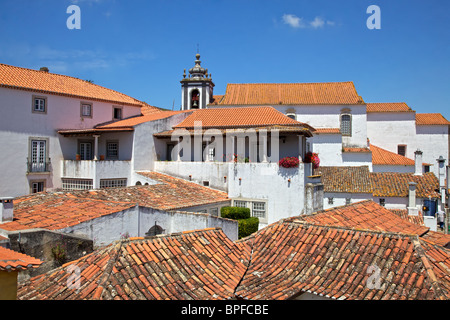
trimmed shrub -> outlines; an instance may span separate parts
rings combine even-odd
[[[250,218],[250,210],[249,208],[235,207],[222,207],[221,210],[221,217],[235,220],[246,219]]]
[[[234,207],[221,207],[221,217],[239,221],[238,222],[238,235],[239,239],[246,237],[255,232],[258,231],[259,223],[259,219],[256,217],[250,217],[250,208]]]
[[[259,219],[256,217],[250,217],[252,218],[238,220],[239,228],[239,239],[246,237],[257,231],[258,231],[259,223]]]

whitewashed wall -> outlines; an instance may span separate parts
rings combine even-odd
[[[170,212],[144,207],[137,206],[132,208],[119,212],[87,221],[71,227],[59,230],[63,232],[85,235],[93,240],[96,247],[107,245],[114,241],[119,240],[126,235],[132,237],[144,237],[147,232],[156,224],[163,228],[165,234],[186,231],[217,227],[222,228],[225,234],[233,241],[238,239],[238,225],[237,221],[213,216],[206,214],[179,211],[175,212]]]
[[[418,146],[416,140],[416,128],[415,113],[411,112],[404,112],[400,113],[391,112],[387,113],[367,113],[367,126],[368,138],[370,139],[370,143],[374,145],[394,153],[398,152],[397,145],[407,145],[407,150],[406,157],[414,160],[414,153],[417,149]]]
[[[45,180],[47,189],[61,188],[61,165],[65,140],[56,131],[60,129],[80,129],[91,128],[96,124],[111,121],[113,114],[113,103],[107,103],[47,94],[38,94],[26,91],[0,88],[0,110],[3,114],[0,118],[0,141],[3,147],[0,171],[1,180],[0,187],[0,195],[16,197],[30,192],[30,181],[37,180]],[[27,158],[29,154],[29,137],[48,139],[48,149],[51,162],[52,174],[31,174],[27,176]],[[32,113],[32,95],[47,96],[47,112],[44,114]],[[93,103],[93,118],[80,118],[80,105],[81,101]],[[123,117],[128,117],[140,114],[140,107],[123,106]]]
[[[428,163],[433,165],[430,169],[430,171],[434,172],[437,177],[438,175],[438,164],[436,160],[441,156],[446,160],[443,166],[447,166],[449,163],[449,146],[448,133],[449,129],[448,126],[440,126],[436,125],[430,126],[425,126],[421,125],[416,127],[416,139],[418,148],[423,152],[423,162]]]

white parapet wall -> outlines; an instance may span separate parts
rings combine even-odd
[[[313,209],[322,208],[323,198],[315,194],[317,188],[313,188],[320,183],[320,179],[311,180],[308,176],[310,175],[310,169],[307,164],[300,163],[298,168],[282,168],[276,163],[254,163],[212,162],[156,161],[155,166],[155,171],[178,177],[227,192],[229,197],[234,200],[240,200],[248,202],[257,201],[264,202],[266,211],[265,218],[260,219],[260,227],[277,221],[281,219],[304,214]],[[306,183],[312,184],[306,194]],[[318,191],[323,193],[323,188]]]

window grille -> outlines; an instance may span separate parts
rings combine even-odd
[[[89,190],[93,189],[93,180],[91,179],[62,179],[62,186],[63,190],[67,191],[74,190]]]
[[[122,187],[126,187],[127,185],[127,179],[101,179],[100,182],[100,188],[111,188]]]

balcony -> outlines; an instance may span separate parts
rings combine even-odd
[[[30,160],[32,159],[27,158],[27,174],[45,174],[50,172],[51,170],[51,160],[49,157],[47,161],[43,162],[34,162]]]
[[[102,161],[90,160],[62,160],[62,168],[61,177],[64,179],[84,179],[93,181],[93,188],[96,189],[100,187],[100,180],[121,179],[127,179],[129,182],[131,175],[131,161],[115,160],[106,160]]]

